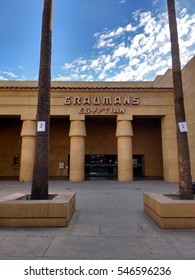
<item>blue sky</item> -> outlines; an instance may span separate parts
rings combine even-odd
[[[152,80],[159,74],[163,74],[171,65],[170,46],[166,0],[54,0],[53,29],[52,66],[52,80],[73,81],[125,81]],[[0,0],[0,80],[38,80],[39,60],[43,0]],[[183,67],[195,54],[195,0],[176,0],[181,62]]]

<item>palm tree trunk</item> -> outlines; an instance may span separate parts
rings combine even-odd
[[[179,178],[179,183],[180,199],[193,199],[191,171],[189,150],[187,132],[181,132],[179,127],[179,123],[185,123],[186,121],[184,105],[183,90],[181,69],[179,48],[178,37],[176,16],[175,5],[175,0],[167,0],[168,11],[169,21],[169,25],[171,41],[172,66],[174,92],[175,112],[177,128],[177,136],[178,156]]]
[[[51,58],[52,36],[52,20],[53,0],[44,0],[44,5],[42,19],[42,35],[41,42],[40,65],[39,71],[38,90],[37,120],[37,128],[35,146],[35,161],[34,165],[32,185],[31,194],[31,199],[48,199],[48,159],[49,149],[50,127],[50,99],[51,77]]]

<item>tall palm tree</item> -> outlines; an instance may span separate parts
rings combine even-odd
[[[32,185],[31,194],[31,199],[48,199],[48,156],[49,148],[50,126],[50,99],[51,77],[51,58],[52,36],[52,22],[53,0],[44,0],[44,3],[42,19],[42,35],[41,40],[40,63],[38,85],[38,94],[37,117],[37,127],[35,147],[35,160],[34,164]]]
[[[175,0],[167,0],[169,23],[170,34],[171,42],[172,66],[173,78],[174,94],[175,110],[176,121],[177,127],[177,140],[178,156],[179,178],[179,185],[180,199],[193,199],[191,171],[189,150],[187,132],[181,132],[179,127],[179,123],[185,123],[186,121],[184,105],[183,91],[182,78],[180,58],[178,38],[177,25],[175,6]]]

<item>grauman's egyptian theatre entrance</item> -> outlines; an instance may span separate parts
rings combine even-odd
[[[50,150],[49,173],[51,177],[59,177],[73,181],[78,181],[93,178],[109,178],[127,181],[143,177],[163,177],[162,135],[161,130],[161,118],[157,117],[136,117],[131,121],[117,121],[118,116],[85,116],[85,121],[70,121],[68,117],[55,117],[51,118]],[[36,126],[35,121],[29,120],[22,121],[16,116],[7,116],[0,118],[0,123],[1,135],[0,144],[2,148],[0,152],[0,162],[1,178],[6,177],[19,176],[21,181],[31,181],[32,171],[33,151]]]
[[[86,82],[82,83],[53,82],[51,96],[51,119],[49,161],[49,176],[74,181],[81,181],[93,177],[97,179],[102,177],[111,178],[121,181],[131,181],[137,178],[155,177],[162,178],[167,181],[177,181],[177,165],[176,130],[173,101],[173,89],[169,87],[159,87],[155,82],[97,83]],[[36,122],[37,82],[15,82],[0,82],[0,130],[1,134],[0,143],[0,178],[18,176],[20,181],[31,181],[34,159],[35,136],[38,129],[41,134],[41,129]]]
[[[116,117],[105,118],[97,117],[86,117],[85,125],[86,129],[85,145],[84,172],[85,179],[96,178],[118,179],[118,153],[116,132],[117,126],[117,122]],[[129,161],[133,170],[133,179],[147,177],[156,177],[163,178],[162,142],[161,141],[161,122],[159,118],[135,118],[132,122],[133,137],[132,140],[132,148],[127,155],[126,161]],[[70,164],[70,155],[68,155],[68,162],[67,167],[69,176]],[[127,143],[130,142],[128,138]]]
[[[168,70],[164,75],[156,77],[155,81],[147,82],[52,82],[51,93],[51,121],[49,163],[49,176],[75,181],[81,181],[93,177],[98,178],[102,177],[115,178],[120,181],[130,181],[142,177],[160,177],[169,182],[178,180],[178,164],[174,99],[174,94],[172,84],[172,71]],[[37,82],[21,81],[0,81],[0,178],[18,177],[20,181],[31,181],[34,162],[35,138],[36,132],[41,133],[42,129],[36,122],[37,94],[38,90]],[[194,96],[195,80],[195,57],[182,70],[184,97],[184,102],[187,120],[192,179],[195,180],[195,100]]]

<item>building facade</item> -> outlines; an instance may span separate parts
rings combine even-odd
[[[178,180],[177,148],[176,139],[176,129],[171,69],[164,74],[149,82],[52,82],[51,103],[51,119],[49,165],[49,176],[54,177],[59,177],[73,181],[82,181],[89,177],[104,177],[115,178],[121,181],[130,181],[142,177],[158,177],[170,182]],[[44,123],[36,124],[37,94],[38,89],[37,82],[19,81],[0,81],[0,178],[18,177],[20,181],[31,181],[34,159],[35,134],[37,129],[41,130]],[[190,156],[193,180],[195,178],[195,114],[194,110],[195,104],[195,57],[182,69],[183,79],[185,104],[190,152]]]

